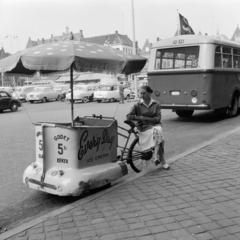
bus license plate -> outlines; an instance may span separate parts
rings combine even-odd
[[[171,95],[176,95],[174,96],[179,95],[180,95],[180,91],[171,91]]]

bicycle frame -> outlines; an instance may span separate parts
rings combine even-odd
[[[118,156],[118,160],[120,158],[121,161],[127,161],[128,164],[129,162],[129,160],[127,156],[129,150],[130,150],[127,146],[129,142],[131,135],[134,134],[135,138],[138,138],[138,133],[139,132],[135,131],[134,127],[132,127],[129,129],[124,128],[120,126],[118,126],[118,128],[123,130],[129,134],[127,135],[125,135],[121,133],[118,130],[118,135],[119,135],[126,139],[124,146],[117,145],[119,146],[116,147],[123,149],[121,150],[121,154],[122,155]],[[138,157],[137,155],[136,158],[141,156],[141,153],[136,151],[134,151],[138,153]]]

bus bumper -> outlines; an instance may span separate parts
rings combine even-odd
[[[203,104],[195,105],[191,104],[193,105],[189,105],[173,104],[161,104],[161,108],[164,109],[172,109],[173,111],[176,110],[209,110],[211,109],[210,105]]]

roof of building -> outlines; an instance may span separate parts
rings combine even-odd
[[[118,31],[117,30],[114,34],[110,34],[98,36],[87,38],[83,38],[82,41],[87,42],[95,43],[98,44],[102,45],[107,44],[112,45],[117,44],[115,45],[121,44],[125,45],[132,46],[132,42],[127,35],[123,35],[118,33]]]
[[[234,33],[233,34],[232,38],[231,39],[233,42],[235,39],[236,34],[240,34],[240,29],[238,25],[237,26],[237,27]]]
[[[0,59],[2,59],[11,55],[10,53],[5,52],[4,48],[2,46],[2,49],[0,49]]]
[[[94,43],[102,45],[106,44],[111,45],[117,45],[121,44],[122,45],[131,46],[132,48],[132,42],[127,35],[123,35],[118,33],[118,31],[115,31],[115,33],[98,36],[91,37],[87,38],[84,38],[82,30],[81,29],[79,33],[75,33],[69,32],[69,30],[67,26],[66,31],[66,32],[59,36],[55,36],[51,35],[50,39],[46,39],[42,38],[41,40],[31,40],[31,38],[28,39],[28,42],[26,48],[34,47],[35,46],[52,42],[65,41],[71,39],[79,41]]]

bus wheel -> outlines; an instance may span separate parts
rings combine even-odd
[[[176,110],[176,114],[180,117],[191,117],[194,111],[195,110]]]
[[[227,109],[227,113],[228,117],[233,118],[231,117],[236,117],[238,114],[238,106],[239,108],[238,100],[239,100],[237,95],[234,95],[232,98],[231,105],[232,106]]]

